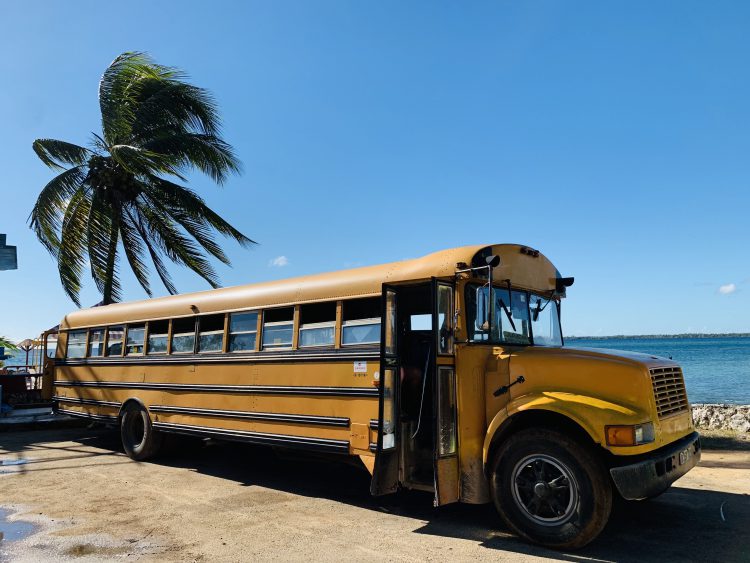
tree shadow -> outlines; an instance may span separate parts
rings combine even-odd
[[[63,428],[0,432],[0,475],[11,474],[24,474],[50,470],[57,471],[76,469],[85,466],[80,464],[68,467],[48,466],[48,464],[60,461],[82,460],[92,458],[107,457],[114,458],[109,464],[130,462],[123,455],[117,452],[118,444],[112,432],[76,426]],[[73,442],[81,446],[62,446],[60,442]],[[99,452],[84,448],[90,446],[97,448]],[[51,456],[48,452],[55,452]]]

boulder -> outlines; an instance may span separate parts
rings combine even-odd
[[[722,430],[731,430],[744,433],[750,433],[750,405],[701,404],[694,404],[692,407],[692,413],[695,426],[699,429]]]

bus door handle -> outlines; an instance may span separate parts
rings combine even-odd
[[[525,381],[524,375],[520,375],[516,380],[509,384],[501,387],[494,391],[493,395],[496,397],[500,396],[508,392],[511,387],[517,384],[526,382]]]

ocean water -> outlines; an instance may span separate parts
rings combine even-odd
[[[640,352],[672,359],[682,366],[689,399],[693,403],[713,403],[750,404],[750,337],[713,337],[711,338],[630,338],[614,339],[572,338],[566,339],[566,345],[580,347],[605,348]]]
[[[22,351],[18,351],[12,352],[6,349],[5,350],[5,355],[11,356],[7,359],[3,361],[5,366],[26,365],[26,352]],[[33,354],[29,353],[29,363],[34,364],[34,358]]]
[[[23,365],[25,362],[25,353],[21,354],[20,352],[12,352],[6,349],[5,350],[5,355],[11,356],[3,361],[6,366]]]

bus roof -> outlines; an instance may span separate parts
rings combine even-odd
[[[478,265],[485,255],[498,254],[502,262],[493,271],[494,280],[511,279],[513,286],[543,292],[554,291],[560,274],[546,257],[529,247],[514,244],[464,246],[440,251],[419,258],[384,264],[265,282],[89,308],[72,312],[63,319],[60,329],[90,327],[249,309],[287,306],[299,303],[327,301],[381,295],[383,284],[453,277],[458,264]]]

